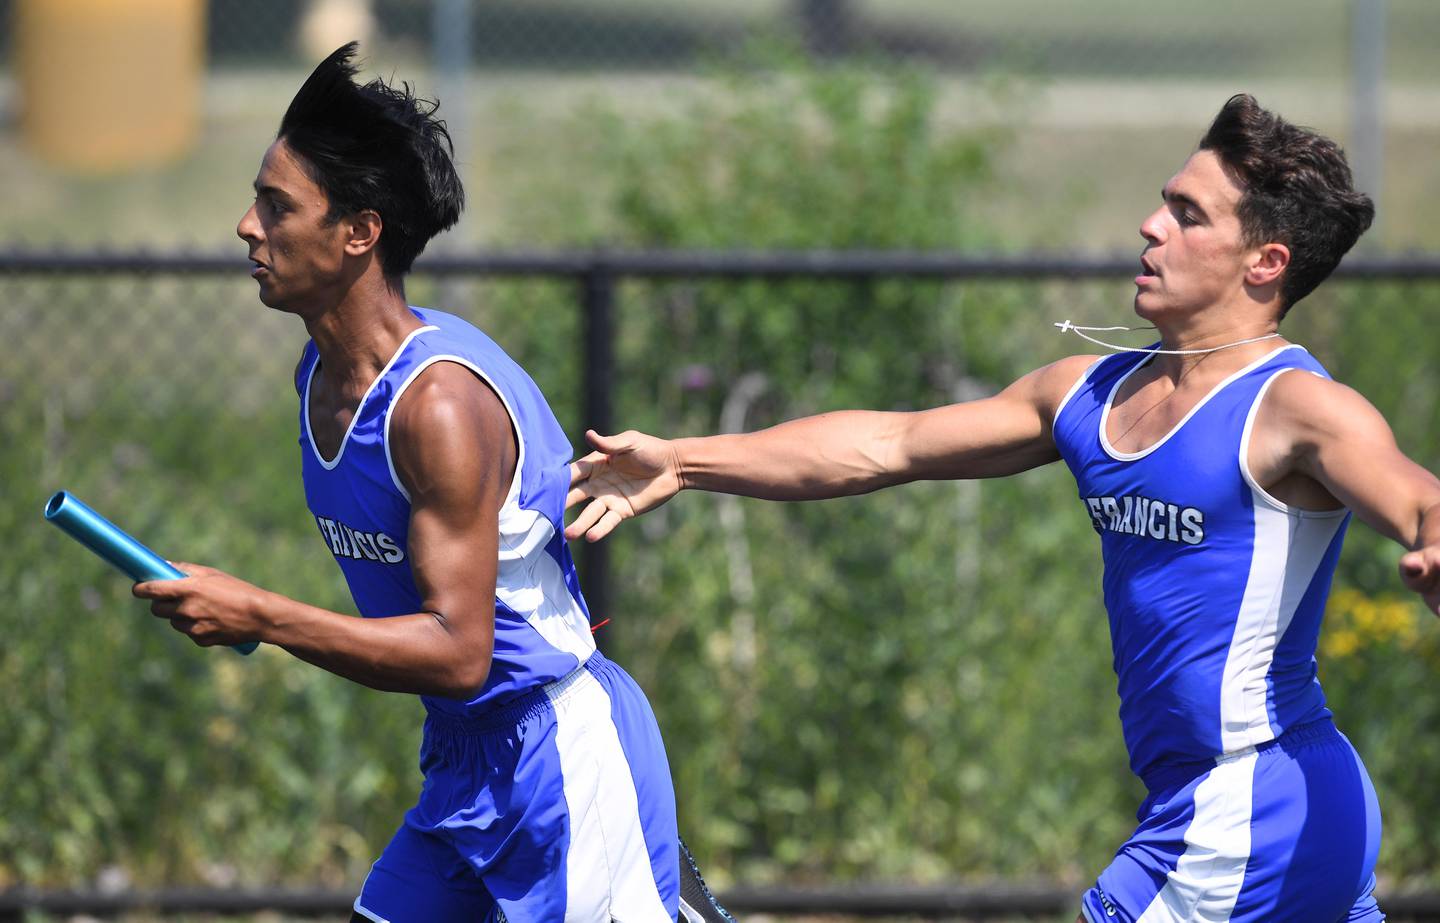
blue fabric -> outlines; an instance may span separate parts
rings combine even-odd
[[[427,711],[470,716],[573,671],[595,648],[588,629],[590,618],[563,534],[564,499],[568,488],[571,447],[534,381],[485,334],[457,317],[437,311],[411,308],[424,327],[405,341],[362,399],[350,429],[334,459],[323,459],[311,440],[307,395],[320,358],[313,343],[308,343],[297,371],[302,469],[307,501],[321,535],[343,572],[360,614],[370,618],[419,612],[423,604],[409,565],[408,534],[410,503],[393,471],[387,440],[389,413],[410,382],[431,363],[450,360],[470,368],[498,394],[509,413],[521,449],[513,489],[501,511],[501,565],[498,572],[493,661],[485,686],[466,701],[424,696]]]
[[[394,836],[372,868],[354,905],[355,910],[368,919],[390,923],[405,923],[410,920],[431,923],[494,923],[497,905],[480,879],[467,867],[454,861],[454,852],[440,837],[428,836],[403,826]]]
[[[380,618],[420,611],[424,602],[414,581],[409,554],[410,499],[394,468],[388,438],[389,416],[408,388],[432,363],[451,362],[467,368],[496,393],[510,417],[518,449],[515,477],[499,512],[493,659],[485,686],[464,700],[422,696],[427,715],[420,765],[425,778],[420,797],[370,873],[355,908],[369,919],[421,923],[489,920],[502,910],[509,923],[549,923],[567,918],[610,920],[611,910],[636,923],[673,921],[678,911],[679,862],[673,790],[658,727],[642,692],[625,673],[595,652],[588,611],[562,532],[571,447],[534,382],[485,335],[451,314],[411,308],[422,326],[404,340],[363,397],[334,457],[323,457],[310,432],[309,395],[321,358],[311,342],[297,370],[302,468],[308,505],[363,617]]]
[[[1266,390],[1280,374],[1326,373],[1302,348],[1287,345],[1248,364],[1212,389],[1173,430],[1139,452],[1121,452],[1106,437],[1106,416],[1127,378],[1154,357],[1127,353],[1096,361],[1062,404],[1052,430],[1059,452],[1076,477],[1079,496],[1100,538],[1121,720],[1132,768],[1150,792],[1138,815],[1140,826],[1083,899],[1086,918],[1150,923],[1383,920],[1371,894],[1381,826],[1374,792],[1358,756],[1334,727],[1317,676],[1315,653],[1325,603],[1349,518],[1345,511],[1298,510],[1270,495],[1248,473],[1248,441]]]
[[[1248,859],[1243,856],[1243,880],[1227,916],[1211,917],[1194,908],[1187,916],[1152,909],[1150,918],[1161,921],[1226,919],[1235,923],[1322,923],[1384,920],[1372,894],[1381,827],[1377,800],[1367,772],[1353,748],[1328,719],[1297,727],[1275,741],[1256,747],[1252,772],[1242,782],[1250,791],[1230,793],[1238,803],[1248,800]],[[1151,794],[1139,811],[1140,825],[1082,900],[1088,920],[1134,923],[1146,914],[1196,835],[1196,791],[1216,770],[1214,765]]]
[[[1123,379],[1151,357],[1125,353],[1097,361],[1061,408],[1054,423],[1055,444],[1077,480],[1079,495],[1101,540],[1104,568],[1103,586],[1121,702],[1120,717],[1133,771],[1147,781],[1167,765],[1209,759],[1234,748],[1221,738],[1225,728],[1244,745],[1271,739],[1290,727],[1330,716],[1316,676],[1314,652],[1326,596],[1343,539],[1345,520],[1320,514],[1273,512],[1248,484],[1239,462],[1244,427],[1261,388],[1282,368],[1324,372],[1305,350],[1293,346],[1273,351],[1218,388],[1163,441],[1134,457],[1117,452],[1101,441],[1104,414]],[[1289,593],[1293,584],[1304,590],[1263,674],[1263,713],[1223,714],[1222,699],[1239,695],[1236,688],[1221,688],[1252,570],[1274,569]],[[1260,514],[1293,518],[1292,536],[1321,536],[1323,555],[1303,574],[1283,556],[1288,552],[1256,545]],[[1234,731],[1235,721],[1244,717],[1269,726]],[[1258,695],[1254,681],[1246,683],[1251,699]]]
[[[680,891],[679,838],[673,784],[658,724],[647,698],[634,680],[616,666],[610,665],[603,680],[611,694],[611,718],[619,733],[619,740],[626,764],[631,767],[633,784],[637,793],[640,828],[657,887],[673,917],[677,916]]]
[[[604,831],[607,858],[613,865],[624,853],[622,838],[640,834],[644,871],[664,906],[663,916],[615,905],[615,915],[634,920],[677,919],[679,895],[679,863],[674,798],[661,737],[645,697],[626,673],[597,653],[558,692],[538,690],[478,719],[432,713],[427,719],[420,763],[426,780],[420,797],[373,868],[355,905],[368,917],[398,923],[455,923],[486,920],[498,905],[509,923],[553,923],[567,917],[568,870],[580,847],[571,837],[579,819],[605,810],[596,800],[606,797],[606,784],[633,786],[639,826],[614,825]],[[608,697],[611,718],[625,757],[624,765],[598,765],[599,777],[566,778],[561,755],[563,713],[574,696]],[[598,758],[586,753],[586,768]],[[587,896],[604,904],[608,896]]]

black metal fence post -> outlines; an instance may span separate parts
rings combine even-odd
[[[576,452],[582,456],[589,450],[582,433],[586,428],[607,434],[613,431],[614,327],[615,274],[599,261],[589,266],[581,277],[584,351],[581,404],[583,412],[582,432],[577,435]],[[610,617],[609,556],[607,542],[582,544],[580,560],[585,597],[594,622],[598,623]],[[616,638],[615,628],[612,622],[597,637],[597,644],[603,639],[603,647],[613,651]]]

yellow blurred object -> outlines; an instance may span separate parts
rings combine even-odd
[[[1332,593],[1326,611],[1326,628],[1320,648],[1327,657],[1345,658],[1362,649],[1383,644],[1397,644],[1403,649],[1410,649],[1419,641],[1423,611],[1415,596],[1387,594],[1372,598],[1351,588],[1341,588]]]
[[[197,134],[204,59],[204,0],[18,0],[15,16],[22,134],[30,148],[47,162],[63,168],[90,173],[115,172],[173,161],[189,151]]]

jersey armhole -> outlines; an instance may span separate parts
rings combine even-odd
[[[1334,510],[1312,510],[1287,504],[1272,495],[1260,485],[1250,469],[1249,452],[1251,437],[1263,400],[1271,386],[1278,378],[1288,372],[1307,372],[1323,378],[1328,377],[1316,371],[1298,366],[1291,366],[1274,371],[1259,388],[1248,410],[1241,437],[1237,460],[1242,477],[1259,500],[1277,511],[1296,518],[1317,519],[1337,518],[1348,514],[1349,510],[1343,506]]]
[[[516,412],[505,395],[492,378],[471,361],[456,355],[442,354],[428,357],[416,366],[396,389],[387,407],[383,429],[384,453],[392,484],[407,502],[411,502],[411,497],[398,475],[392,456],[390,430],[393,413],[405,392],[424,370],[439,362],[451,362],[466,368],[492,391],[505,409],[516,442],[517,454],[515,469],[502,506],[502,510],[517,501],[521,484],[526,448]]]
[[[1051,420],[1051,428],[1053,432],[1064,410],[1072,399],[1086,383],[1097,368],[1107,357],[1101,356],[1089,365],[1082,373],[1066,393],[1057,407]]]

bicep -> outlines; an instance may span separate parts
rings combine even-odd
[[[1019,473],[1060,459],[1052,434],[1053,419],[1062,399],[1093,361],[1093,357],[1083,356],[1063,360],[1030,373],[991,397],[906,415],[897,443],[904,468],[916,478],[935,479],[999,477]]]
[[[1389,425],[1377,409],[1352,389],[1327,380],[1306,381],[1300,376],[1284,376],[1295,379],[1286,394],[1281,416],[1290,431],[1297,434],[1296,467],[1326,488],[1333,496],[1376,530],[1407,546],[1416,539],[1422,511],[1440,502],[1440,480],[1407,457],[1399,448]]]
[[[496,395],[468,370],[449,362],[428,368],[402,399],[392,428],[392,453],[399,478],[411,497],[409,544],[412,573],[425,609],[462,628],[474,622],[489,630],[493,618],[500,512],[514,474],[516,455],[511,419]]]
[[[1059,458],[1043,420],[1031,405],[996,397],[915,413],[905,424],[900,450],[904,458],[899,466],[915,479],[948,479],[997,477],[1018,473]]]

